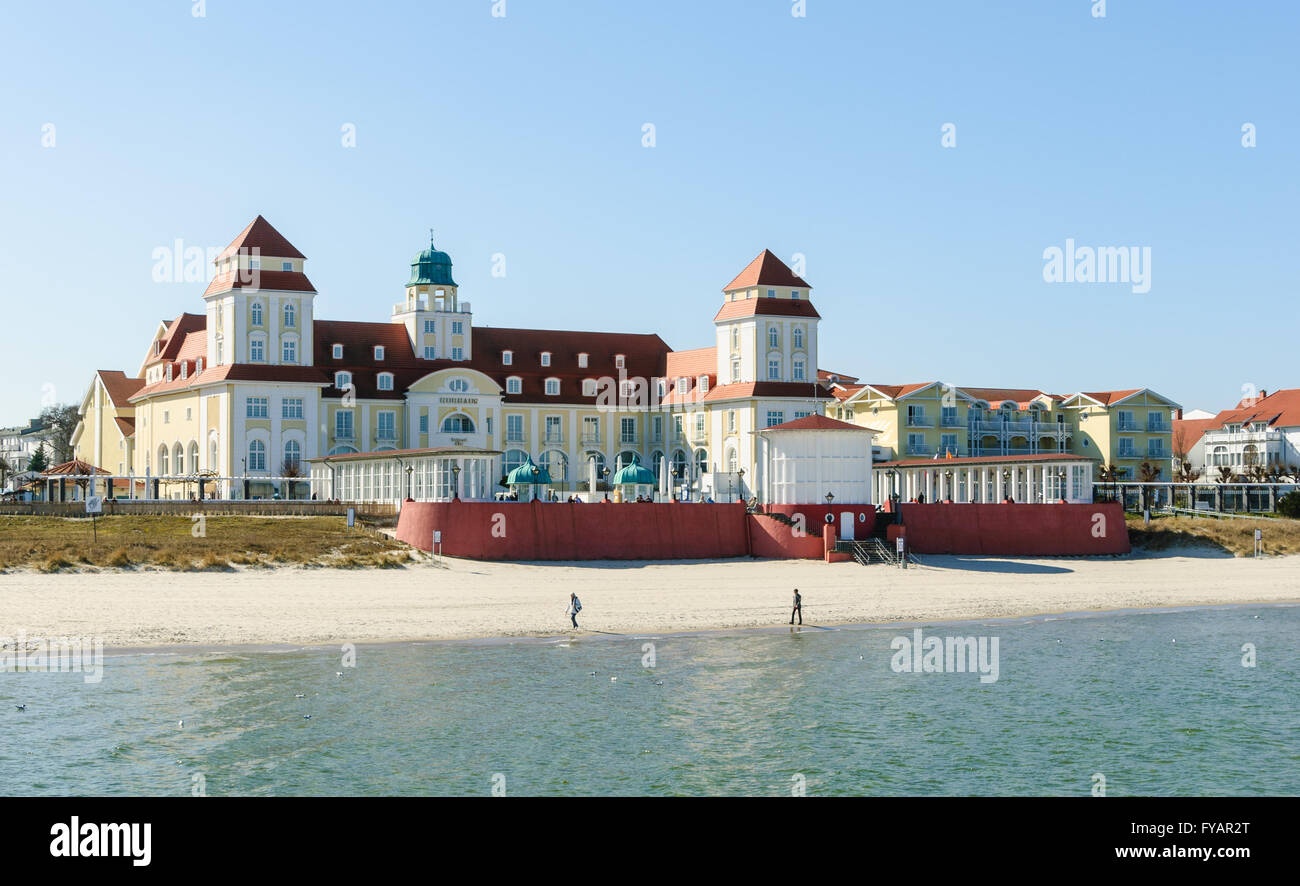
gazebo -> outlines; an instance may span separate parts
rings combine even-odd
[[[102,475],[109,475],[110,472],[79,459],[74,459],[49,468],[40,474],[46,493],[46,501],[67,501],[66,482],[71,479],[81,491],[81,499],[86,498],[86,490],[93,476]],[[53,496],[55,480],[58,482],[58,498]]]
[[[518,492],[520,487],[524,487],[524,494],[519,496],[520,500],[531,500],[536,498],[536,487],[552,484],[552,479],[546,469],[535,464],[529,456],[523,464],[511,471],[507,478],[506,485]]]
[[[612,477],[610,483],[615,489],[620,491],[624,501],[639,495],[651,495],[657,482],[653,471],[640,464],[638,455],[633,454],[631,460]]]

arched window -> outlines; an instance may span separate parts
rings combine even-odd
[[[709,467],[708,450],[701,448],[695,451],[696,471],[697,475],[701,475],[705,473],[709,472]]]
[[[250,306],[251,325],[256,326],[263,326],[263,321],[262,306],[260,302],[255,301]]]
[[[1212,453],[1211,465],[1215,466],[1219,466],[1228,464],[1227,457],[1227,446],[1216,446]]]
[[[662,480],[663,463],[664,453],[659,450],[655,450],[651,455],[652,468],[656,478],[657,483]]]
[[[779,338],[779,333],[778,328],[774,325],[769,326],[768,337],[768,342],[769,348],[775,349],[780,347]]]
[[[165,476],[169,474],[169,466],[170,464],[168,447],[164,444],[160,446],[158,456],[158,468],[160,476]]]
[[[461,414],[455,414],[445,418],[441,426],[441,432],[445,434],[473,434],[476,430],[473,422],[468,416]]]
[[[804,330],[800,327],[796,327],[793,332],[793,347],[796,349],[804,349]]]
[[[559,484],[568,483],[568,460],[566,455],[558,450],[549,450],[541,454],[541,465],[548,473],[553,483]]]
[[[189,472],[196,475],[199,471],[199,448],[196,441],[191,441],[188,448],[188,457],[187,461],[189,466]]]
[[[506,450],[503,459],[503,474],[507,476],[514,470],[524,464],[528,460],[528,455],[525,451],[517,449]]]
[[[452,378],[448,384],[448,390],[454,393],[464,393],[470,391],[470,383],[465,378]]]
[[[220,463],[218,438],[214,436],[209,440],[209,460],[208,469],[216,472],[220,471]]]
[[[249,471],[266,471],[266,444],[259,440],[251,440],[249,446],[248,464],[247,466]]]
[[[301,444],[295,440],[287,440],[284,445],[284,450],[283,467],[287,470],[298,470],[301,465]]]
[[[182,475],[186,473],[185,466],[184,449],[178,441],[174,446],[174,472],[178,475]]]
[[[606,464],[606,460],[603,453],[595,450],[590,450],[584,453],[584,471],[589,469],[592,460],[594,459],[595,463],[597,478],[599,480],[604,479],[603,474]]]
[[[284,314],[284,327],[294,327],[296,323],[296,313],[295,306],[291,303],[289,303],[284,306],[283,316]]]
[[[689,462],[685,452],[679,449],[674,452],[671,463],[671,473],[673,477],[681,480],[686,478],[688,471],[688,466]]]
[[[619,471],[631,463],[636,454],[628,449],[619,453],[616,458],[615,472]]]
[[[728,447],[726,457],[726,470],[731,473],[736,473],[738,466],[738,457],[736,449],[733,447]]]

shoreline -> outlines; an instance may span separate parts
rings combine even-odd
[[[581,641],[611,642],[733,637],[739,635],[784,633],[790,626],[783,624],[734,627],[712,627],[681,631],[640,631],[628,634],[599,631],[585,631],[551,634],[490,635],[478,637],[420,637],[349,641],[358,647],[378,647],[424,645],[441,645],[479,647],[523,643],[540,646]],[[1174,604],[1163,606],[1073,611],[1049,611],[993,617],[973,616],[940,620],[851,622],[827,624],[803,624],[802,629],[809,632],[824,633],[892,628],[903,629],[960,625],[975,621],[989,624],[1110,617],[1124,615],[1156,615],[1217,609],[1288,608],[1300,606],[1299,598],[1293,600],[1273,600]],[[286,654],[332,650],[337,643],[299,644],[260,643],[237,645],[209,645],[197,644],[145,647],[105,646],[104,658],[138,655],[158,655]]]
[[[0,637],[92,637],[117,654],[189,651],[286,651],[342,645],[438,642],[562,642],[606,637],[680,636],[788,628],[791,589],[799,587],[804,598],[806,630],[1160,610],[1193,606],[1300,604],[1300,555],[1262,559],[1192,556],[1016,559],[933,556],[909,570],[807,561],[742,560],[653,563],[637,561],[530,564],[452,560],[384,570],[258,568],[235,572],[4,573],[0,578]],[[584,601],[581,631],[570,632],[564,611],[571,590]]]

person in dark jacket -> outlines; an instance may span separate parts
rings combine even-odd
[[[798,623],[802,626],[801,596],[797,587],[794,591],[793,606],[790,622],[791,625],[795,624],[795,618],[797,613],[799,619]]]

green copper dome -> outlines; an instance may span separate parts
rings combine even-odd
[[[435,249],[431,231],[429,248],[419,252],[411,264],[411,277],[406,286],[418,285],[457,286],[452,276],[452,262],[448,254]]]
[[[546,485],[552,482],[549,472],[545,468],[535,465],[529,457],[524,463],[510,472],[507,479],[507,485],[527,485],[531,484]]]
[[[610,482],[612,486],[633,485],[655,485],[656,481],[654,473],[640,464],[638,456],[634,454],[630,462],[615,474]]]

